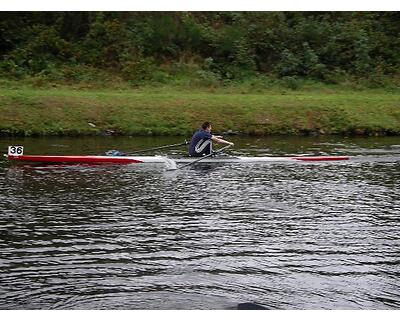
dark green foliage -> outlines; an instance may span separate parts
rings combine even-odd
[[[233,82],[242,82],[255,77],[283,78],[288,87],[297,87],[298,78],[312,79],[329,83],[339,83],[346,79],[369,79],[372,86],[385,86],[387,77],[397,77],[400,69],[400,23],[400,14],[395,12],[167,12],[4,12],[0,14],[0,71],[3,76],[18,78],[30,76],[52,79],[75,81],[85,78],[86,71],[96,69],[111,73],[131,83],[155,82],[162,83],[184,75],[194,83],[210,86]]]

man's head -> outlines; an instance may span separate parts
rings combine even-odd
[[[203,123],[201,127],[202,127],[202,129],[208,132],[211,132],[211,123],[207,121]]]

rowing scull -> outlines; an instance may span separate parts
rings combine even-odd
[[[102,164],[103,163],[126,164],[153,163],[167,163],[169,158],[178,163],[189,163],[196,159],[192,157],[170,158],[162,156],[94,156],[90,155],[82,156],[74,156],[56,155],[52,156],[44,155],[7,155],[8,160],[23,162],[50,163]],[[258,157],[236,156],[218,156],[201,160],[205,163],[252,163],[275,162],[280,162],[289,161],[293,162],[300,161],[334,161],[347,160],[350,158],[346,156],[300,156],[278,157],[272,157],[264,156]]]

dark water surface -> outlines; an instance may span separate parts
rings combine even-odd
[[[243,302],[256,302],[270,309],[398,309],[400,305],[400,143],[399,137],[373,138],[316,137],[312,138],[248,138],[232,137],[236,144],[233,153],[248,155],[321,154],[351,155],[351,161],[320,163],[211,164],[202,164],[173,173],[165,171],[162,165],[35,166],[10,164],[0,160],[0,309],[230,309]],[[180,142],[182,138],[104,138],[56,138],[0,139],[0,151],[5,154],[8,145],[24,144],[26,154],[97,154],[113,148],[128,151],[140,148]],[[183,149],[177,148],[172,152],[181,154]]]

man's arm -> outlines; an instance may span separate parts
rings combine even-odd
[[[217,143],[227,144],[228,145],[233,145],[231,146],[235,145],[233,143],[222,139],[222,136],[214,136],[214,134],[211,138],[211,140]]]

